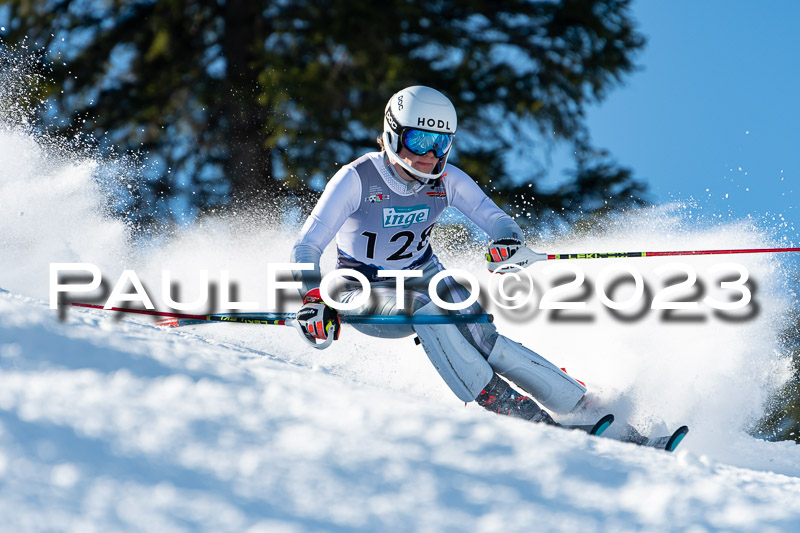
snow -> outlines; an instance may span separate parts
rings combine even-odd
[[[698,526],[707,530],[746,530],[771,526],[788,532],[800,524],[800,490],[796,445],[755,441],[751,451],[739,449],[740,459],[753,452],[781,460],[787,474],[731,466],[694,452],[691,434],[675,455],[491,415],[471,406],[466,408],[451,399],[442,402],[349,379],[248,349],[247,343],[210,342],[201,336],[200,327],[257,330],[259,326],[199,326],[191,332],[164,329],[131,319],[114,323],[97,311],[73,311],[63,324],[42,301],[3,293],[0,297],[0,414],[0,522],[5,530],[211,530],[215,531],[394,530],[511,530],[533,527],[551,531],[666,530]]]
[[[148,287],[157,287],[163,267],[189,279],[202,267],[212,274],[227,268],[238,282],[240,299],[264,302],[264,265],[287,258],[296,228],[250,219],[208,221],[144,250],[130,244],[125,226],[99,215],[105,201],[86,161],[54,156],[23,133],[0,129],[0,286],[0,410],[0,530],[5,531],[549,531],[796,531],[800,525],[800,452],[793,442],[765,442],[747,434],[771,395],[789,378],[789,367],[777,341],[791,302],[786,299],[788,273],[777,257],[764,254],[726,258],[682,258],[705,282],[705,294],[716,294],[708,269],[729,260],[746,266],[756,285],[754,314],[741,320],[722,318],[706,307],[678,321],[651,310],[633,321],[616,318],[589,292],[583,319],[557,320],[542,311],[494,311],[501,332],[535,349],[586,382],[619,421],[628,420],[654,435],[686,422],[692,430],[674,454],[497,416],[458,401],[411,339],[375,340],[346,327],[340,340],[323,352],[307,349],[292,328],[221,323],[165,330],[140,315],[120,317],[100,311],[71,308],[63,320],[48,305],[48,263],[59,261],[94,261],[113,284],[124,268],[134,268]],[[732,248],[768,245],[764,232],[741,222],[698,228],[680,206],[663,206],[624,218],[608,232],[534,244],[549,252]],[[481,274],[479,246],[449,249],[440,238],[440,258],[449,266]],[[666,258],[629,260],[653,290],[658,290],[656,269],[675,262]],[[590,259],[580,264],[588,280],[597,280],[608,262]],[[190,301],[194,291],[190,285],[180,298]],[[532,271],[549,280],[538,264]],[[332,267],[329,250],[322,267]]]

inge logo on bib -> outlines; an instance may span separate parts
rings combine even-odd
[[[408,207],[387,207],[383,208],[383,227],[386,228],[398,227],[407,228],[413,224],[426,222],[428,220],[430,209],[427,205],[422,204]]]

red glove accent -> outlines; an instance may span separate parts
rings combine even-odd
[[[332,332],[334,340],[338,340],[341,328],[341,322],[337,311],[325,304],[321,297],[319,287],[309,291],[303,298],[303,305],[296,315],[296,319],[304,329],[307,337],[325,340],[328,338],[328,329],[333,326]]]
[[[490,262],[501,262],[510,258],[522,244],[519,240],[508,238],[506,239],[500,239],[490,244],[486,258]]]

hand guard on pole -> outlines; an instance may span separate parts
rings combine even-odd
[[[326,341],[326,346],[332,340],[337,340],[339,336],[341,328],[341,322],[338,312],[334,309],[325,304],[320,295],[319,289],[315,288],[308,292],[303,299],[303,305],[296,315],[296,321],[300,327],[299,329],[310,343],[316,344],[315,339]]]
[[[535,252],[522,244],[519,240],[511,238],[499,239],[490,244],[486,257],[487,261],[487,267],[490,272],[503,272],[508,267],[512,265],[516,267],[526,267],[535,262],[548,259],[548,254]]]

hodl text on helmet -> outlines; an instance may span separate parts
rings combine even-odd
[[[417,121],[417,126],[423,127],[445,129],[450,130],[450,126],[448,121],[440,120],[442,119],[436,120],[436,119],[420,117]]]

